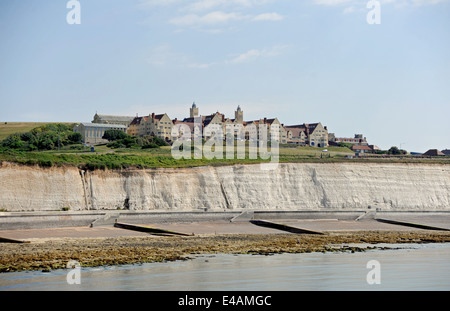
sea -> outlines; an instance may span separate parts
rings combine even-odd
[[[74,265],[71,269],[63,270],[4,273],[0,274],[0,291],[222,291],[383,291],[450,291],[450,243],[437,243],[435,244],[396,244],[380,245],[388,248],[368,250],[363,252],[338,252],[264,255],[234,255],[226,254],[200,255],[186,261],[182,261],[87,268]]]

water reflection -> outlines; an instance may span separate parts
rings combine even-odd
[[[27,272],[0,274],[0,290],[50,290],[54,291],[71,290],[109,290],[134,290],[178,290],[182,291],[195,290],[199,291],[216,290],[220,291],[231,290],[276,291],[309,290],[317,291],[326,290],[450,290],[450,244],[431,244],[429,245],[416,245],[411,249],[379,251],[371,251],[359,253],[337,253],[287,254],[267,256],[257,255],[229,255],[201,256],[189,261],[122,266],[118,267],[81,268],[81,285],[69,285],[66,280],[67,270],[53,271],[49,273],[37,272]],[[381,285],[369,285],[366,280],[368,270],[366,265],[369,260],[379,260],[381,267]]]

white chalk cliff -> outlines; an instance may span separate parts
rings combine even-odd
[[[73,167],[58,167],[46,168],[32,167],[3,162],[0,167],[0,210],[9,212],[30,211],[47,211],[68,208],[72,211],[83,210],[114,210],[118,209],[171,211],[207,209],[214,211],[250,209],[261,210],[318,210],[325,209],[348,210],[366,209],[370,207],[385,210],[450,210],[450,165],[424,164],[340,163],[280,163],[274,171],[261,170],[260,165],[239,165],[216,167],[209,166],[193,168],[103,171],[85,172]]]

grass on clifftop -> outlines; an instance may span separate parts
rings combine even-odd
[[[150,168],[172,168],[214,165],[254,164],[271,161],[259,158],[255,159],[249,159],[249,147],[246,146],[246,159],[238,159],[236,153],[233,159],[226,159],[225,146],[223,159],[194,159],[192,153],[192,158],[176,160],[172,155],[170,146],[149,149],[133,148],[111,148],[106,145],[95,145],[95,151],[91,152],[89,147],[81,145],[70,145],[61,147],[56,150],[34,151],[23,151],[0,147],[0,161],[13,162],[26,165],[45,167],[62,166],[67,165],[89,170],[103,169],[120,169],[135,168],[139,169]],[[450,164],[450,157],[430,158],[400,156],[361,158],[348,158],[349,155],[355,155],[352,151],[345,147],[327,147],[326,153],[323,148],[304,146],[280,145],[279,152],[279,163],[288,163],[314,162],[321,163],[345,162],[364,163],[370,162],[397,163],[433,163]],[[0,140],[14,133],[25,133],[35,128],[49,123],[1,123],[0,128]]]
[[[103,169],[120,169],[135,168],[139,169],[152,168],[174,168],[204,166],[211,165],[216,166],[223,165],[246,164],[253,164],[265,162],[270,162],[270,160],[254,159],[249,159],[248,152],[246,159],[237,159],[237,157],[230,159],[215,159],[209,160],[205,158],[201,159],[182,159],[178,160],[172,157],[170,147],[163,147],[156,149],[143,150],[141,149],[117,149],[113,150],[103,145],[104,146],[96,146],[95,152],[69,150],[30,152],[0,149],[0,161],[5,161],[18,163],[26,165],[38,165],[42,167],[62,166],[67,165],[89,170]],[[347,158],[345,153],[337,151],[322,152],[320,148],[300,147],[295,148],[280,148],[280,152],[279,163],[334,163],[338,162],[357,163],[430,163],[450,164],[450,158],[425,158],[403,157],[375,158]]]
[[[37,127],[48,124],[48,123],[26,122],[3,122],[1,123],[0,124],[0,141],[3,140],[9,136],[9,135],[17,133],[24,133],[28,132]]]

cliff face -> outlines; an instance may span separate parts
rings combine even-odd
[[[309,210],[332,209],[344,210],[365,209],[369,206],[386,210],[450,210],[450,165],[404,164],[311,163],[281,164],[273,171],[262,171],[259,165],[244,165],[179,169],[168,169],[82,172],[75,168],[42,168],[21,166],[4,162],[0,168],[0,209],[11,212],[18,211],[36,211],[59,210],[66,207],[75,210],[129,209],[134,210],[194,210],[198,209],[221,210],[235,209],[282,210]]]
[[[0,167],[0,210],[5,210],[9,212],[22,211],[33,211],[60,210],[64,208],[68,208],[79,209],[84,208],[84,195],[82,183],[78,169],[74,168],[70,169],[56,168],[43,169],[36,167],[30,167],[7,163],[3,162]]]

